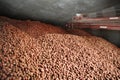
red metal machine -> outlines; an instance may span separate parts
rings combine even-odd
[[[97,29],[101,29],[116,30],[120,30],[120,17],[113,17],[99,18],[87,18],[82,16],[84,15],[80,14],[75,14],[77,15],[73,17],[72,21],[67,23],[66,26],[68,28],[75,28],[73,29],[86,28]]]

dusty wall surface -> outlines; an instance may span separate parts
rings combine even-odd
[[[80,13],[86,13],[99,11],[105,8],[107,8],[114,5],[118,4],[120,1],[118,0],[112,1],[114,0],[90,0],[92,1],[88,0],[18,0],[20,1],[16,0],[0,0],[0,12],[4,14],[5,15],[9,15],[7,16],[17,18],[24,19],[28,18],[30,19],[39,20],[52,23],[57,24],[62,24],[68,22],[75,14],[79,12]]]
[[[101,38],[89,35],[88,33],[81,30],[79,36],[71,34],[66,33],[63,29],[46,24],[38,22],[37,23],[33,21],[21,21],[13,20],[6,18],[2,17],[1,19],[0,17],[0,79],[3,80],[17,80],[15,79],[22,80],[20,79],[27,80],[78,80],[83,80],[88,79],[92,80],[96,79],[99,80],[106,79],[119,80],[120,78],[120,49],[116,47],[116,46]],[[42,28],[36,29],[33,28],[37,26],[36,25]],[[33,32],[29,32],[29,31],[29,30]]]

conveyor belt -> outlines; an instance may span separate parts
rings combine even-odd
[[[100,29],[105,29],[116,30],[120,30],[120,19],[84,19],[82,20],[73,20],[73,21],[68,23],[67,26],[67,27],[72,28],[87,28]]]

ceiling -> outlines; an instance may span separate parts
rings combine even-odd
[[[44,21],[45,22],[55,24],[63,24],[69,21],[73,16],[74,15],[79,12],[82,13],[87,13],[85,14],[89,13],[99,11],[106,8],[113,6],[119,3],[120,3],[120,1],[118,0],[113,0],[115,1],[111,0],[0,0],[0,15],[4,15],[15,18],[24,19],[28,19]]]

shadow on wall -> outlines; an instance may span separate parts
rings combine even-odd
[[[120,47],[120,31],[108,30],[89,30],[91,29],[87,30],[88,32],[96,36],[97,36],[101,37],[114,44],[119,47]]]

